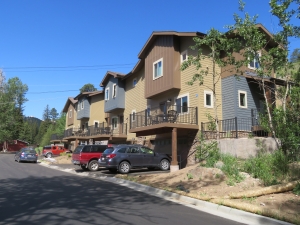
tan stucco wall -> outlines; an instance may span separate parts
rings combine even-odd
[[[96,121],[99,123],[101,123],[105,121],[104,104],[104,94],[98,94],[100,95],[91,96],[90,104],[90,118],[88,122],[89,126],[90,126],[94,125]]]

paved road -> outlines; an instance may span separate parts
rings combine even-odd
[[[0,225],[50,224],[54,225],[101,224],[134,224],[145,225],[150,224],[179,225],[186,224],[190,225],[194,224],[201,225],[214,224],[231,225],[240,224],[175,203],[121,186],[103,181],[93,179],[86,177],[81,177],[60,171],[54,170],[32,163],[20,163],[14,162],[13,155],[5,154],[0,154]]]

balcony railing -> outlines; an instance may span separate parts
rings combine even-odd
[[[130,129],[131,129],[150,126],[162,123],[167,123],[188,124],[192,124],[196,125],[198,124],[197,111],[197,107],[191,107],[171,105],[162,105],[164,106],[143,110],[145,111],[138,112],[134,114],[130,114]]]
[[[64,136],[65,138],[73,136],[78,136],[85,137],[89,136],[108,135],[127,135],[127,124],[125,123],[115,125],[117,126],[108,125],[108,123],[104,122],[102,123],[101,123],[97,126],[91,125],[93,126],[90,126],[86,129],[76,128],[72,128],[65,130]]]
[[[54,134],[52,134],[50,139],[51,141],[56,140],[62,140],[64,137],[64,135]]]

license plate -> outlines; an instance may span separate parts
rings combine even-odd
[[[27,155],[28,158],[32,158],[34,156],[32,155]]]

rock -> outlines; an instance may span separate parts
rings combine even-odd
[[[219,161],[215,163],[214,167],[217,168],[221,169],[224,165],[225,164],[221,161]]]

